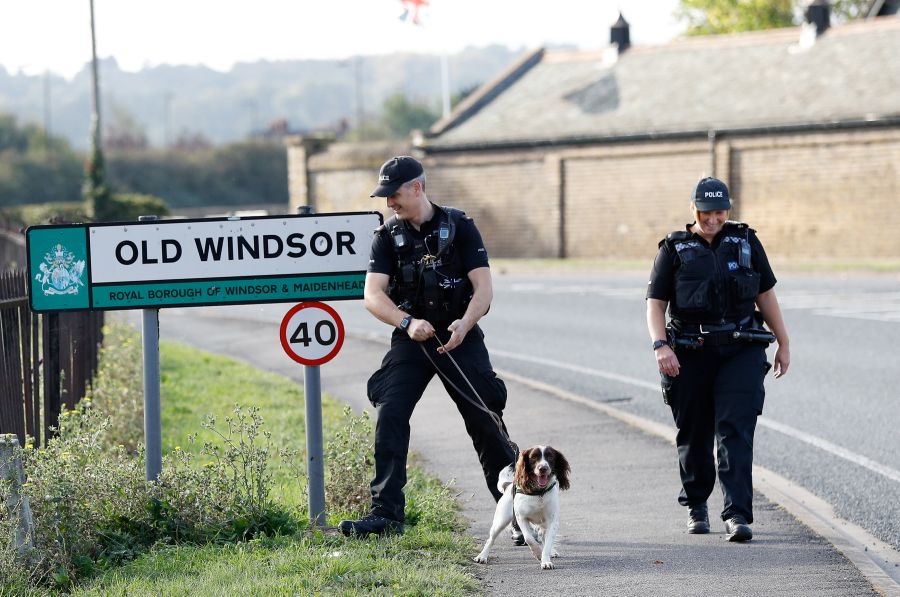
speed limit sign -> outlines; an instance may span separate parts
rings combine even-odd
[[[280,326],[280,338],[283,349],[290,358],[303,365],[316,366],[327,362],[337,355],[344,341],[344,326],[338,314],[330,305],[319,302],[304,302],[294,306],[285,315]]]

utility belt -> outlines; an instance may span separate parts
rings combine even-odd
[[[406,299],[396,304],[400,310],[410,314],[417,319],[424,319],[430,322],[433,326],[442,328],[463,316],[466,307],[468,303],[468,299],[462,304],[462,310],[455,308],[451,301],[440,301],[435,304],[433,303],[423,304]]]
[[[776,340],[775,336],[769,331],[761,327],[754,327],[754,317],[751,316],[737,323],[713,324],[697,324],[681,322],[672,320],[667,328],[667,336],[671,346],[682,346],[693,349],[699,349],[705,347],[714,347],[747,343],[751,344],[768,345]]]

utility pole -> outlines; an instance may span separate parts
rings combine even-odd
[[[83,195],[94,218],[102,220],[109,217],[109,205],[110,193],[105,180],[105,169],[102,148],[102,134],[100,104],[98,63],[96,49],[96,37],[93,0],[89,0],[90,8],[91,37],[92,47],[92,104],[91,127],[91,154],[86,165],[86,177],[83,187]]]
[[[44,145],[45,155],[45,159],[49,162],[52,157],[51,128],[51,82],[49,70],[45,70],[44,77],[43,93],[44,109],[44,125],[45,141]]]
[[[92,48],[92,106],[91,129],[92,144],[95,150],[99,152],[102,151],[101,140],[101,121],[100,106],[98,65],[96,49],[96,37],[94,11],[94,0],[89,0],[90,4],[90,16]]]
[[[172,92],[168,91],[164,93],[164,124],[163,145],[164,149],[168,149],[172,145],[171,132],[171,103],[174,96]]]
[[[366,138],[364,116],[365,112],[363,102],[362,79],[362,56],[357,56],[355,63],[355,82],[357,117],[357,126],[360,140],[365,142]]]

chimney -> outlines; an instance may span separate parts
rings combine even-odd
[[[805,13],[806,21],[815,26],[816,36],[821,36],[830,26],[830,5],[828,0],[815,0],[807,6]]]
[[[618,19],[612,26],[610,30],[610,43],[616,45],[619,54],[623,53],[630,45],[630,40],[629,25],[620,12]]]

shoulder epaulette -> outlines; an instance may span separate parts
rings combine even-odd
[[[658,247],[662,247],[666,243],[674,243],[687,240],[692,237],[692,233],[685,230],[679,230],[668,233],[666,237],[659,241]]]
[[[730,226],[740,231],[747,231],[751,232],[756,233],[755,229],[750,228],[748,224],[744,222],[729,220],[725,222],[725,226]]]
[[[467,216],[464,210],[449,206],[440,206],[440,208],[447,213],[450,218],[456,221],[463,219],[471,220],[472,218]]]
[[[687,240],[692,237],[693,233],[686,230],[677,230],[679,231],[670,232],[665,239],[673,241]]]

